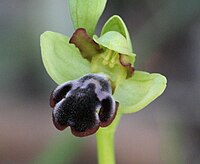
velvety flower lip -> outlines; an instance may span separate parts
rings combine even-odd
[[[103,75],[95,74],[89,74],[84,76],[79,79],[67,82],[60,85],[51,93],[50,100],[50,105],[53,109],[52,114],[54,124],[57,129],[62,130],[70,126],[72,132],[75,136],[82,137],[87,136],[93,134],[101,127],[105,127],[111,124],[117,112],[118,104],[119,103],[115,102],[112,96],[112,90],[109,81]]]

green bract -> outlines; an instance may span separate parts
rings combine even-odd
[[[85,28],[88,34],[91,36],[94,34],[94,31],[97,23],[104,9],[106,4],[106,0],[69,0],[69,5],[70,13],[73,23],[75,29],[80,28]]]
[[[119,109],[120,113],[130,113],[138,111],[142,109],[156,98],[162,94],[166,87],[166,77],[156,73],[150,74],[145,72],[137,71],[134,72],[134,64],[136,55],[133,53],[131,40],[129,33],[125,24],[119,16],[115,15],[108,20],[103,27],[99,37],[94,34],[96,25],[105,7],[106,0],[69,0],[69,7],[71,16],[75,30],[76,30],[70,39],[66,36],[61,34],[49,31],[46,32],[41,35],[41,47],[43,63],[48,73],[56,83],[60,84],[67,81],[76,79],[89,73],[105,73],[109,78],[112,85],[114,97],[120,104]]]
[[[125,24],[121,18],[119,16],[115,15],[113,16],[107,21],[103,27],[102,32],[101,30],[101,35],[102,35],[110,31],[115,31],[121,33],[127,40],[127,41],[129,48],[131,51],[132,53],[132,44],[131,42],[129,33]]]

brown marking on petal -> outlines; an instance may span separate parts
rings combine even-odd
[[[105,121],[107,122],[102,122],[101,120],[100,124],[100,127],[106,127],[110,125],[112,123],[116,116],[118,110],[119,104],[119,102],[115,101],[115,110],[113,116],[112,114],[112,118],[111,116],[108,120]]]
[[[98,125],[94,127],[86,130],[87,131],[82,132],[78,131],[73,127],[71,127],[71,130],[72,134],[78,137],[85,137],[93,134],[97,132],[96,131],[99,129],[99,125]]]
[[[123,55],[120,54],[119,56],[121,56],[119,58],[120,64],[128,69],[128,73],[127,78],[132,77],[134,73],[135,70],[134,67],[132,67],[131,63],[128,62],[123,59]]]
[[[71,38],[70,39],[69,43],[73,43],[79,50],[84,58],[85,58],[90,61],[91,61],[92,57],[96,54],[100,53],[102,50],[98,44],[89,36],[84,28],[78,28],[73,34]]]
[[[54,115],[52,111],[52,118],[54,126],[59,130],[62,131],[68,127],[67,123],[66,125],[62,125],[57,121],[56,120]]]

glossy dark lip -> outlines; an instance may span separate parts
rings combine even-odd
[[[60,101],[65,97],[65,93],[69,91],[71,89],[72,85],[69,83],[63,83],[65,84],[69,84],[69,86],[65,87],[67,86],[63,86],[62,88],[62,85],[59,86],[61,86],[56,92],[54,92],[56,88],[51,92],[49,102],[50,107],[54,108],[56,104]]]
[[[83,137],[91,135],[97,132],[100,127],[106,127],[110,125],[114,119],[116,115],[119,103],[114,101],[112,97],[111,90],[110,82],[101,76],[93,74],[89,74],[84,76],[76,81],[64,83],[55,88],[55,90],[51,93],[50,98],[49,105],[53,108],[52,113],[52,118],[54,126],[59,130],[62,131],[70,126],[72,134],[78,137]],[[99,84],[93,83],[93,80],[98,80]],[[79,86],[84,86],[83,88]],[[102,93],[104,97],[102,98]],[[92,79],[92,82],[89,80]],[[100,97],[97,94],[101,95]]]
[[[99,125],[102,127],[106,127],[110,125],[112,123],[116,116],[118,111],[119,103],[120,102],[114,102],[116,103],[116,107],[113,117],[112,117],[108,120],[105,122],[101,122],[101,120]]]
[[[99,128],[99,126],[96,126],[96,127],[89,129],[85,130],[87,131],[82,132],[76,131],[75,128],[71,127],[71,130],[72,134],[78,137],[85,137],[93,134],[96,133]]]
[[[71,129],[72,134],[77,137],[85,137],[96,133],[101,126],[102,128],[105,127],[109,126],[113,121],[115,118],[116,117],[119,105],[118,101],[117,103],[116,101],[116,112],[115,112],[113,117],[106,122],[101,122],[100,120],[99,125],[98,123],[95,127],[85,130],[87,131],[82,132],[76,131],[74,127],[70,127]],[[66,125],[60,125],[57,121],[56,123],[55,118],[53,114],[53,110],[52,113],[52,118],[54,126],[59,130],[62,131],[68,127],[67,123]]]
[[[119,104],[120,103],[116,102],[116,108],[112,117],[105,122],[103,122],[99,120],[99,122],[93,127],[86,130],[82,132],[78,131],[72,126],[70,126],[66,124],[62,125],[57,121],[56,120],[54,116],[53,111],[52,112],[52,117],[53,123],[56,128],[61,131],[65,130],[68,127],[72,128],[71,129],[72,134],[77,137],[85,137],[93,134],[97,132],[100,127],[104,128],[105,127],[109,126],[113,121],[115,118],[117,114]]]
[[[52,110],[52,118],[54,126],[59,130],[62,131],[68,127],[68,125],[67,124],[63,125],[59,124],[55,119],[53,112]]]

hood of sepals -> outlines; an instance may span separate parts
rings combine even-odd
[[[95,35],[92,40],[87,33],[85,29],[81,28],[80,28],[75,31],[70,40],[70,43],[75,44],[75,45],[79,50],[82,56],[91,62],[91,69],[92,73],[98,73],[102,72],[108,75],[108,76],[111,81],[113,90],[114,88],[120,84],[123,80],[132,76],[134,71],[133,66],[135,59],[135,54],[131,52],[131,50],[127,40],[123,35],[118,32],[114,31],[111,31],[104,34],[100,37],[99,38]]]
[[[134,71],[135,54],[132,51],[129,45],[127,40],[123,35],[118,32],[114,31],[109,31],[98,38],[95,34],[92,39],[101,46],[100,47],[105,51],[102,53],[94,56],[91,63],[92,65],[92,71],[96,73],[97,72],[102,71],[106,73],[110,76],[111,81],[113,82],[115,86],[118,86],[123,80],[132,76]]]

